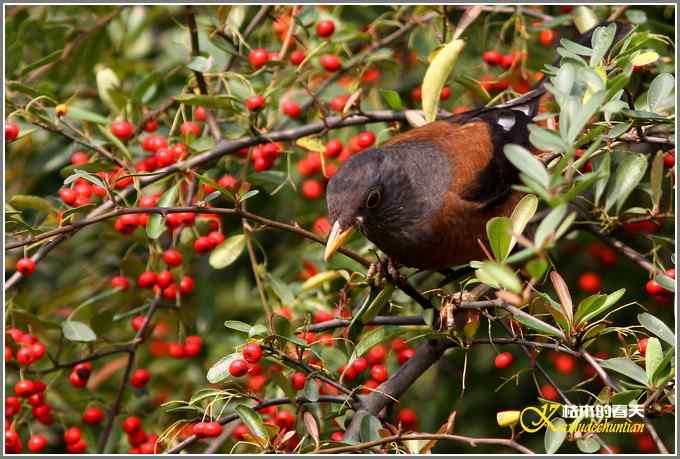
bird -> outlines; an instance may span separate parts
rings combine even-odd
[[[326,192],[327,209],[331,227],[323,257],[327,262],[357,228],[386,255],[391,263],[424,270],[446,270],[485,257],[479,240],[483,240],[487,221],[496,216],[509,216],[523,194],[512,187],[518,183],[519,172],[504,155],[503,148],[509,144],[516,144],[531,150],[528,127],[549,95],[544,79],[531,90],[517,99],[494,107],[484,107],[420,126],[395,136],[380,146],[365,150],[346,161],[329,180]],[[593,29],[582,36],[576,42],[588,43]],[[619,28],[618,38],[627,29]]]

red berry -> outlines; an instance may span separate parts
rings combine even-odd
[[[283,429],[293,429],[295,425],[295,416],[287,410],[281,410],[276,414],[275,421],[276,425]]]
[[[209,253],[213,248],[214,246],[211,241],[207,236],[203,236],[196,239],[194,243],[194,249],[197,254],[201,255]]]
[[[382,382],[388,379],[388,374],[386,368],[382,365],[373,365],[370,372],[371,378],[378,382]]]
[[[137,216],[133,214],[126,214],[117,218],[114,225],[116,231],[122,234],[130,234],[134,232],[139,224],[139,220]]]
[[[540,393],[543,398],[552,401],[558,401],[559,397],[559,395],[555,387],[550,384],[544,384],[540,389]]]
[[[147,132],[153,132],[157,130],[159,126],[157,121],[154,119],[149,119],[145,124],[143,129]]]
[[[69,427],[64,433],[64,441],[68,444],[72,444],[77,443],[80,439],[81,441],[81,436],[82,436],[80,428],[76,427]]]
[[[33,274],[35,270],[35,263],[32,259],[28,258],[23,258],[18,260],[16,264],[16,270],[22,274],[22,275],[27,277]]]
[[[664,156],[664,163],[665,167],[670,168],[676,167],[675,166],[675,157],[674,150],[673,152],[667,153]]]
[[[325,153],[326,157],[331,158],[337,157],[341,153],[343,148],[343,144],[337,139],[333,139],[328,142],[325,146]]]
[[[355,359],[352,363],[352,368],[359,374],[363,372],[368,368],[369,364],[367,359],[362,357]]]
[[[124,291],[128,290],[130,286],[129,280],[126,277],[122,276],[114,276],[116,277],[112,278],[111,283],[112,288],[119,288]]]
[[[32,350],[28,347],[24,347],[19,349],[16,355],[16,358],[19,363],[23,365],[31,365],[35,360]]]
[[[84,379],[88,379],[91,374],[92,370],[92,364],[89,362],[85,362],[77,364],[73,367],[73,371],[79,376]]]
[[[417,414],[414,409],[405,408],[398,411],[398,421],[406,428],[412,428],[416,426],[417,422]]]
[[[330,36],[334,33],[335,29],[335,25],[334,21],[330,20],[322,20],[317,23],[316,32],[319,37],[326,38]]]
[[[596,273],[592,272],[587,272],[580,275],[578,279],[578,283],[579,287],[583,292],[588,293],[595,293],[601,290],[601,280],[600,276]]]
[[[645,288],[646,292],[650,295],[656,295],[661,294],[666,292],[666,290],[659,284],[654,280],[650,280],[646,283]]]
[[[75,204],[78,197],[77,193],[74,189],[70,188],[62,188],[59,192],[60,197],[62,201],[66,204],[71,206]]]
[[[665,273],[667,276],[673,279],[675,279],[675,274],[676,276],[675,269],[676,268],[670,268],[666,270]]]
[[[213,421],[212,422],[208,422],[204,425],[202,430],[204,436],[209,437],[216,437],[220,435],[222,431],[222,425],[217,422]]]
[[[574,358],[570,355],[561,353],[555,357],[554,364],[557,371],[562,374],[568,375],[573,373],[576,367],[576,363]]]
[[[131,446],[138,447],[148,441],[148,437],[145,431],[140,427],[139,429],[135,430],[128,435],[128,441]]]
[[[318,199],[322,197],[324,192],[324,187],[322,183],[318,180],[310,179],[303,182],[301,189],[303,196],[309,199]]]
[[[242,352],[244,358],[246,362],[251,363],[257,363],[261,358],[263,353],[262,349],[258,344],[254,343],[250,343],[245,345]]]
[[[269,52],[264,48],[257,48],[250,51],[248,58],[250,63],[253,68],[258,69],[265,65],[269,59]]]
[[[22,451],[22,447],[21,440],[18,434],[13,430],[5,430],[5,447],[7,452],[14,453],[19,453]],[[6,425],[9,426],[9,424]]]
[[[112,123],[110,129],[113,135],[114,135],[120,139],[124,140],[128,139],[134,135],[134,126],[130,122],[124,121],[118,121]]]
[[[81,378],[76,372],[72,372],[69,376],[69,380],[74,388],[84,388],[87,384],[87,379]]]
[[[330,440],[336,442],[342,442],[343,440],[343,432],[339,431],[334,431],[330,436]]]
[[[5,417],[12,417],[20,411],[21,407],[21,401],[18,397],[10,396],[5,399]]]
[[[648,339],[646,338],[639,340],[637,344],[639,353],[643,356],[646,354],[647,345],[648,343]]]
[[[406,348],[399,352],[398,357],[398,362],[402,365],[407,361],[412,358],[415,354],[415,350],[410,348]]]
[[[82,416],[82,419],[85,424],[91,425],[95,425],[100,423],[104,417],[105,413],[102,409],[95,407],[90,407],[85,410]]]
[[[217,247],[218,246],[224,241],[225,237],[223,233],[219,231],[213,231],[208,234],[208,238],[213,246],[213,247]]]
[[[45,353],[46,351],[45,345],[40,342],[36,342],[30,346],[30,348],[32,352],[35,359],[36,360],[40,359]]]
[[[156,284],[157,280],[157,274],[151,271],[145,271],[139,275],[137,283],[139,287],[144,288],[152,288]]]
[[[188,148],[185,144],[181,143],[177,143],[179,144],[174,144],[170,149],[170,151],[173,155],[176,161],[182,160],[186,156],[188,152]]]
[[[651,220],[644,220],[635,222],[624,223],[624,228],[627,232],[632,233],[654,233],[658,231],[660,227],[659,224]]]
[[[339,57],[335,55],[331,54],[326,54],[321,57],[319,61],[322,67],[327,71],[334,72],[338,70],[342,67],[342,63]]]
[[[296,118],[300,116],[302,112],[300,106],[296,102],[289,100],[285,100],[287,101],[282,102],[281,107],[282,112],[288,116],[292,118]]]
[[[386,348],[381,344],[372,347],[368,352],[366,356],[366,359],[370,365],[374,365],[381,364],[385,361],[387,354]]]
[[[163,254],[163,258],[166,263],[171,266],[179,266],[182,262],[182,254],[178,250],[174,249],[167,249]]]
[[[171,301],[176,300],[177,296],[177,285],[173,283],[174,284],[171,284],[167,287],[163,289],[162,294],[163,298],[164,298]]]
[[[509,352],[503,352],[499,354],[498,354],[495,359],[495,364],[496,368],[501,369],[507,368],[512,362],[513,360],[513,355]]]
[[[483,59],[485,63],[491,66],[495,66],[500,65],[503,57],[498,51],[494,50],[490,50],[483,53]]]
[[[260,95],[256,95],[248,98],[246,102],[246,106],[249,112],[253,112],[261,110],[265,105],[265,100],[264,96]]]
[[[122,427],[125,432],[129,434],[137,431],[141,428],[142,424],[141,420],[135,416],[128,416],[123,422]]]
[[[440,94],[440,100],[443,101],[448,100],[451,94],[450,89],[448,86],[444,86],[441,91]]]
[[[344,108],[347,103],[349,99],[349,95],[338,95],[331,100],[330,105],[331,110],[339,113],[343,112]]]
[[[555,31],[551,29],[544,29],[546,30],[542,30],[539,34],[539,41],[542,46],[547,48],[552,46],[553,43],[555,39],[556,35]]]
[[[411,91],[411,97],[414,102],[418,102],[423,99],[422,98],[422,89],[419,85]]]
[[[77,151],[72,154],[70,158],[71,163],[75,165],[85,164],[89,161],[89,157],[86,153],[81,151]]]
[[[180,133],[185,136],[192,135],[196,137],[200,136],[201,132],[201,129],[199,125],[193,122],[185,121],[180,126]]]
[[[195,282],[192,277],[186,275],[185,274],[180,281],[179,286],[179,290],[181,295],[189,295],[194,290],[195,286]]]
[[[44,405],[45,401],[45,396],[44,392],[37,392],[37,391],[31,395],[27,398],[27,402],[30,406],[37,407]],[[41,416],[36,416],[39,417]]]
[[[157,282],[158,286],[163,288],[167,287],[173,283],[174,282],[174,278],[173,274],[169,271],[166,270],[159,273],[158,272],[157,278]]]
[[[186,356],[185,351],[185,347],[180,343],[171,343],[168,347],[168,354],[173,358],[177,359],[181,359],[185,357]]]
[[[155,152],[159,150],[159,149],[163,149],[167,148],[167,142],[165,138],[161,136],[153,135],[145,138],[142,145],[144,150],[151,152]]]
[[[26,398],[35,392],[35,386],[33,382],[29,380],[19,380],[14,387],[15,394],[21,397]]]
[[[33,434],[27,443],[27,446],[30,451],[37,453],[43,450],[47,444],[47,440],[45,436],[41,434]]]
[[[501,60],[501,65],[505,70],[509,69],[514,65],[515,61],[515,55],[511,53],[511,54],[504,55]]]
[[[374,144],[375,140],[375,134],[371,131],[362,131],[357,137],[357,145],[362,149],[367,148]]]
[[[229,367],[229,371],[232,376],[236,377],[240,377],[246,374],[248,370],[248,366],[245,360],[241,359],[236,359],[231,362]]]
[[[5,140],[8,141],[15,141],[18,136],[20,131],[19,127],[15,123],[7,122],[5,124]]]
[[[563,13],[568,13],[572,11],[573,7],[572,5],[560,5],[560,11]]]
[[[250,431],[249,431],[248,427],[243,424],[239,424],[234,430],[232,434],[237,441],[243,441],[246,437],[246,435],[250,435]]]
[[[201,353],[200,352],[202,347],[202,339],[198,336],[188,336],[185,340],[183,348],[185,356],[192,357],[197,355]]]
[[[291,52],[290,58],[290,62],[294,65],[300,65],[304,60],[306,56],[304,52],[298,50]]]
[[[196,108],[194,112],[194,119],[201,122],[205,121],[207,118],[207,113],[205,108],[200,106]]]
[[[303,389],[305,385],[306,381],[306,376],[304,373],[300,372],[296,372],[292,375],[291,382],[292,386],[294,390],[298,391]]]
[[[144,387],[148,383],[151,378],[151,373],[146,369],[136,369],[132,374],[130,380],[132,386],[139,388]]]

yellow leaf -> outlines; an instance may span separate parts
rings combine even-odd
[[[499,426],[504,427],[511,427],[517,424],[519,420],[520,416],[520,411],[503,411],[497,413],[497,422]]]
[[[659,54],[653,51],[645,51],[638,54],[632,58],[632,63],[634,67],[640,67],[648,65],[655,62],[659,59]]]
[[[441,91],[452,72],[459,57],[465,45],[465,41],[460,39],[455,39],[450,42],[440,50],[436,54],[429,65],[423,80],[422,89],[422,105],[426,120],[429,122],[435,121],[439,103]]]
[[[309,137],[304,137],[297,140],[296,143],[300,147],[310,151],[317,152],[324,152],[325,148],[324,144],[317,138]]]

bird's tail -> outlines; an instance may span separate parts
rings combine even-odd
[[[479,108],[470,112],[461,113],[462,119],[469,119],[493,110],[502,109],[509,109],[522,111],[531,118],[535,117],[539,113],[539,108],[548,95],[545,85],[548,80],[545,75],[533,88],[521,96],[507,102],[493,106]],[[607,26],[613,22],[605,21],[576,37],[573,41],[583,46],[589,46],[592,40],[593,33],[598,27]],[[630,33],[633,28],[631,25],[620,22],[615,22],[617,27],[614,39],[610,48]],[[554,63],[555,66],[559,65],[560,57]]]

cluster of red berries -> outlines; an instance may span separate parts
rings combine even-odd
[[[192,276],[185,275],[176,283],[174,275],[169,269],[158,273],[150,271],[146,271],[140,274],[137,281],[140,288],[147,288],[152,289],[156,293],[160,293],[162,297],[168,300],[176,300],[178,293],[181,297],[192,293],[195,287],[195,282]],[[174,267],[179,266],[182,262],[182,256],[180,252],[175,249],[169,249],[164,252],[164,260],[168,267]],[[119,288],[124,291],[130,289],[130,282],[125,276],[114,276],[111,281],[112,288]]]
[[[181,143],[174,144],[169,146],[165,137],[158,135],[151,135],[144,138],[142,142],[143,149],[148,153],[146,157],[135,163],[135,168],[137,172],[152,172],[158,169],[166,167],[171,165],[186,158],[189,150],[185,144]]]
[[[673,292],[668,290],[663,287],[654,279],[651,279],[646,282],[645,289],[648,295],[653,296],[658,302],[665,303],[672,303],[673,299]],[[675,268],[671,268],[665,271],[665,275],[671,278],[671,279],[675,279]]]
[[[517,55],[514,53],[505,54],[505,56],[496,50],[491,50],[483,53],[482,57],[485,63],[492,67],[499,66],[506,70],[512,68],[517,60]]]
[[[411,98],[416,104],[422,100],[422,86],[418,86],[411,90]],[[445,101],[450,98],[451,92],[449,86],[444,86],[440,93],[440,101]]]
[[[150,435],[143,429],[141,419],[136,416],[129,416],[123,421],[122,426],[123,430],[127,435],[127,440],[131,447],[128,451],[129,454],[153,454],[157,452],[158,446],[158,436],[154,434]]]
[[[283,145],[278,142],[270,143],[254,146],[250,155],[250,159],[256,172],[262,172],[271,169],[283,151]],[[237,153],[243,157],[247,157],[249,153],[249,148],[242,148]]]
[[[44,425],[49,426],[54,423],[52,416],[52,407],[45,400],[46,384],[41,380],[35,380],[22,379],[17,382],[14,387],[15,396],[8,396],[5,400],[5,416],[6,420],[5,441],[5,447],[7,452],[14,453],[21,453],[23,446],[19,434],[16,430],[15,425],[12,421],[15,416],[20,413],[22,406],[22,399],[25,399],[28,405],[32,407],[31,412],[34,418],[40,423]],[[41,452],[47,445],[47,438],[41,434],[34,434],[28,439],[27,446],[31,452]]]
[[[249,365],[247,364],[256,365],[261,360],[263,353],[261,346],[256,343],[247,343],[242,350],[242,358],[235,359],[230,363],[229,370],[230,374],[234,377],[241,377],[246,375],[249,371]]]
[[[105,198],[107,194],[107,190],[82,178],[77,178],[71,187],[64,187],[59,190],[59,195],[63,203],[69,206],[75,207],[79,207],[90,203],[97,198],[101,199]]]
[[[9,328],[6,333],[11,337],[18,349],[13,350],[13,348],[7,344],[5,346],[5,362],[10,361],[15,358],[20,365],[29,366],[43,357],[46,352],[46,347],[38,338],[22,331],[16,328]]]

